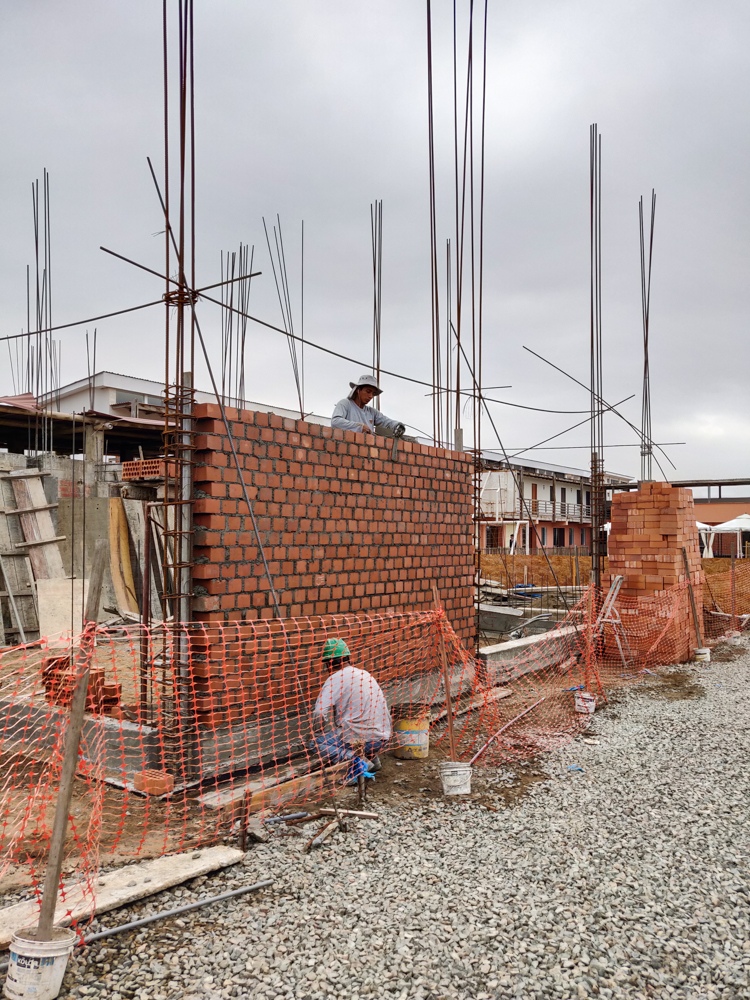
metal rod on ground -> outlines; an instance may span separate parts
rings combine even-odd
[[[490,738],[470,760],[468,764],[473,765],[475,762],[491,744],[496,739],[505,731],[516,722],[531,711],[547,698],[543,697],[540,699],[507,723]]]
[[[451,684],[449,674],[447,658],[445,647],[444,635],[442,627],[438,626],[439,630],[439,643],[444,682],[450,752],[452,761],[458,761],[456,750],[454,729],[453,722],[453,713],[451,691]],[[442,610],[442,606],[438,594],[437,587],[434,583],[432,586],[435,606],[435,610]]]
[[[83,940],[86,945],[102,939],[140,927],[170,916],[177,915],[191,911],[213,903],[236,897],[274,884],[275,879],[269,879],[260,882],[208,898],[183,906],[168,910],[100,932],[88,936]]]
[[[51,838],[40,913],[36,937],[37,941],[51,941],[63,856],[63,852],[76,769],[88,687],[90,666],[95,643],[95,623],[97,618],[105,564],[108,548],[108,540],[101,538],[97,540],[84,617],[84,630],[81,636],[75,667],[76,686],[72,696],[58,796]]]
[[[731,603],[732,625],[732,630],[737,631],[736,602],[735,571],[735,554],[731,553],[731,575],[730,579],[731,585]]]
[[[147,925],[161,919],[182,914],[211,904],[240,896],[274,884],[275,879],[269,879],[260,882],[179,907],[164,911],[84,937],[84,944],[88,945],[97,941]]]
[[[702,634],[698,617],[694,593],[690,573],[688,558],[686,548],[682,546],[682,551],[691,607],[698,648],[703,648],[703,643]]]

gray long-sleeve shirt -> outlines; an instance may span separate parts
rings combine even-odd
[[[334,409],[331,421],[332,426],[341,429],[362,433],[362,425],[366,426],[370,432],[374,432],[375,426],[382,426],[393,431],[399,426],[399,422],[385,416],[381,411],[369,406],[361,408],[351,399],[346,398],[339,401]]]

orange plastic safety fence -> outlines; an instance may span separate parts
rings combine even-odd
[[[724,634],[729,630],[742,630],[750,627],[750,559],[737,559],[734,565],[734,569],[730,568],[722,572],[706,572],[703,590],[704,619],[706,635],[711,638]],[[715,562],[728,563],[726,558]]]
[[[446,652],[458,756],[480,765],[496,765],[557,746],[586,726],[593,699],[601,703],[613,685],[633,682],[647,667],[685,659],[696,643],[685,584],[649,599],[622,598],[613,603],[592,588],[551,632],[483,649],[477,659],[466,652],[442,611],[331,616],[204,626],[97,628],[67,845],[67,884],[72,906],[76,892],[89,892],[99,865],[129,858],[156,856],[227,838],[240,814],[264,814],[327,797],[353,774],[353,760],[380,749],[372,740],[401,719],[429,720],[434,752],[447,757],[446,704],[441,638]],[[13,865],[23,865],[38,885],[47,856],[75,675],[70,644],[45,641],[3,652],[0,663],[0,878]],[[704,589],[704,621],[726,621],[727,582],[714,573]],[[333,637],[346,643],[354,670],[330,670],[321,657],[325,643]],[[735,571],[736,620],[750,611],[750,574],[743,566]],[[386,749],[399,737],[396,731],[379,744]]]

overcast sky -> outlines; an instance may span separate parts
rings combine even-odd
[[[513,388],[489,394],[517,403],[563,410],[586,410],[587,393],[522,350],[524,344],[587,381],[589,324],[588,172],[590,123],[598,122],[603,138],[603,320],[605,397],[612,402],[634,393],[622,411],[639,424],[642,368],[637,198],[658,192],[651,311],[653,429],[656,441],[687,441],[687,446],[668,448],[679,478],[746,475],[750,470],[748,321],[750,317],[749,5],[745,2],[490,1],[488,54],[484,383]],[[384,200],[382,367],[429,381],[431,375],[425,8],[423,0],[196,0],[198,284],[219,280],[220,252],[249,242],[262,275],[252,287],[251,312],[276,324],[281,319],[260,221],[281,214],[292,296],[299,307],[299,231],[305,222],[305,336],[360,360],[371,357],[372,302],[369,203]],[[101,253],[100,243],[158,270],[162,259],[161,219],[145,156],[162,172],[161,3],[101,0],[3,0],[0,39],[0,334],[25,329],[25,267],[33,259],[31,181],[50,170],[55,322],[62,323],[159,298],[161,282]],[[98,368],[163,380],[163,312],[158,308],[98,323]],[[450,9],[448,0],[434,0],[439,240],[451,236],[452,134]],[[251,324],[247,360],[247,398],[293,408],[296,395],[286,340]],[[306,350],[306,407],[326,414],[364,368]],[[576,418],[492,407],[505,446],[525,447],[575,422]],[[431,405],[424,388],[385,377],[384,411],[430,433]],[[84,327],[61,332],[63,383],[86,374]],[[638,475],[638,448],[608,450],[608,468]],[[207,302],[200,312],[217,361],[220,311]],[[546,461],[585,468],[587,451],[539,451]],[[612,417],[604,429],[608,443],[633,443],[633,431]],[[13,392],[6,345],[0,345],[0,392]],[[587,445],[586,427],[553,443]],[[497,445],[488,425],[483,446]],[[200,366],[196,383],[209,387]]]

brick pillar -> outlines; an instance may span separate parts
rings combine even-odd
[[[682,547],[687,550],[690,577],[694,590],[699,621],[702,621],[702,591],[703,575],[692,493],[690,489],[673,487],[663,483],[642,483],[638,491],[615,493],[612,502],[611,530],[608,542],[608,573],[604,575],[603,586],[608,587],[613,576],[621,574],[624,578],[620,594],[624,597],[653,598],[686,581]],[[688,659],[696,643],[689,603],[686,599],[675,621],[674,632],[677,663]]]

